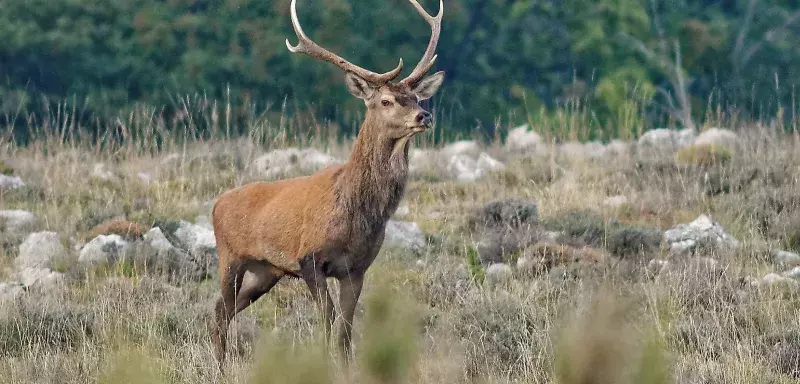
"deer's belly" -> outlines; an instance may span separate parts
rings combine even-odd
[[[277,268],[297,275],[300,271],[300,261],[292,255],[276,247],[266,246],[263,251],[264,259]]]

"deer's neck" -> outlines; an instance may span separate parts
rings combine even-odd
[[[349,159],[345,165],[337,186],[337,199],[343,211],[359,229],[368,231],[383,226],[396,209],[403,195],[407,179],[408,165],[408,149],[410,138],[390,139],[381,136],[382,128],[369,113],[361,127]]]

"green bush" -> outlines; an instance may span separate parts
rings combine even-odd
[[[106,368],[101,374],[98,383],[103,384],[114,384],[123,382],[134,384],[151,384],[170,383],[164,372],[165,367],[158,360],[148,356],[147,351],[142,351],[135,348],[126,346],[114,352],[110,359]]]
[[[614,221],[608,224],[600,213],[589,209],[580,209],[578,210],[571,210],[562,215],[548,218],[543,220],[543,224],[546,228],[563,232],[569,242],[579,241],[592,246],[601,246],[604,244],[606,235],[609,225],[615,225]]]
[[[662,236],[660,231],[655,229],[630,227],[624,227],[611,232],[608,237],[607,242],[607,249],[616,256],[623,258],[633,258],[638,256],[643,259],[650,259],[646,256],[651,256],[653,252],[657,250],[660,244]]]
[[[512,228],[529,227],[537,225],[539,221],[538,207],[534,201],[516,198],[504,198],[490,201],[480,208],[474,211],[470,216],[468,220],[468,227],[470,230],[481,229]]]
[[[249,383],[256,384],[295,384],[299,383],[316,384],[324,384],[331,383],[333,378],[330,362],[330,356],[321,342],[315,340],[303,342],[298,345],[293,345],[289,342],[272,337],[266,336],[262,340],[255,352],[253,358],[253,367],[251,371]]]
[[[620,222],[614,219],[607,220],[598,212],[589,209],[569,210],[564,214],[544,219],[543,223],[546,228],[563,232],[560,242],[580,247],[586,245],[594,247],[607,249],[611,254],[624,258],[630,258],[638,256],[644,256],[657,250],[661,241],[661,231],[655,228],[634,227]]]
[[[10,176],[14,175],[15,171],[13,167],[4,161],[0,160],[0,174],[3,175]]]
[[[563,330],[556,345],[554,369],[555,382],[559,384],[597,383],[664,384],[672,382],[666,346],[658,331],[643,332],[631,326],[630,308],[622,304],[620,300],[605,292],[600,292],[587,306],[586,310],[577,314]]]
[[[380,285],[373,288],[371,292],[365,298],[365,312],[363,330],[363,338],[360,343],[359,355],[362,368],[368,379],[368,383],[381,384],[396,384],[407,383],[415,369],[419,353],[417,349],[420,329],[420,319],[415,310],[416,303],[403,294],[395,291],[393,287],[386,285]]]
[[[473,247],[467,245],[465,254],[466,264],[470,278],[480,284],[485,280],[485,270],[481,262],[480,256],[478,251]]]
[[[687,165],[710,166],[725,165],[731,161],[732,155],[731,151],[724,147],[708,144],[704,144],[700,145],[694,145],[680,149],[676,154],[676,161],[678,164]]]

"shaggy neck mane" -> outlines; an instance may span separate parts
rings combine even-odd
[[[380,121],[368,110],[365,119],[362,124],[349,159],[343,168],[336,185],[337,201],[340,209],[351,223],[358,226],[358,230],[370,230],[383,225],[394,212],[402,197],[407,179],[408,153],[408,145],[410,137],[395,139],[382,138],[380,133],[385,130]]]

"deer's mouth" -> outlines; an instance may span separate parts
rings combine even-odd
[[[413,134],[418,134],[426,131],[429,127],[429,125],[422,125],[420,126],[416,126],[411,128],[412,135]]]
[[[424,132],[430,128],[431,124],[428,122],[429,123],[419,124],[409,124],[408,123],[407,128],[409,131],[409,135],[413,136],[414,135]]]

